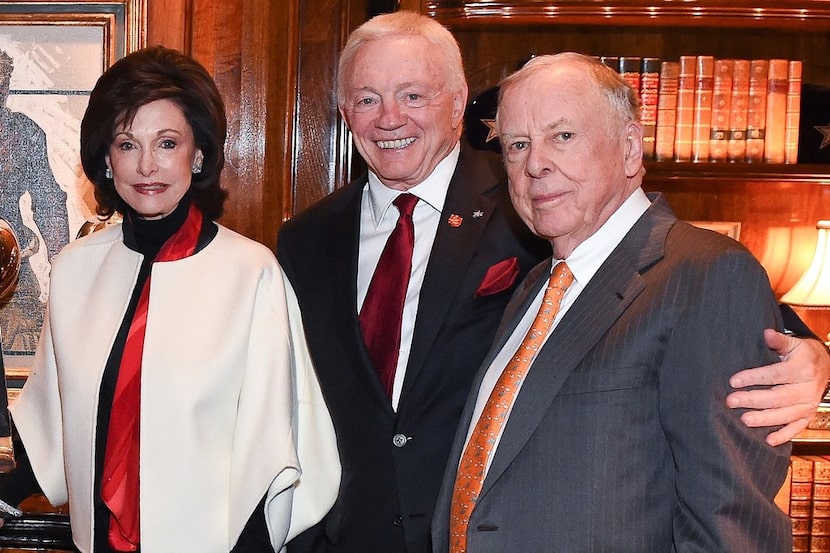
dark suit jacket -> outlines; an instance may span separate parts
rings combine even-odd
[[[429,526],[453,436],[473,377],[486,353],[511,294],[528,270],[550,254],[549,245],[533,237],[512,210],[501,176],[500,162],[497,156],[464,147],[451,182],[423,283],[409,361],[397,412],[393,411],[369,359],[358,324],[356,294],[360,203],[365,177],[331,194],[283,226],[278,237],[278,258],[298,295],[311,354],[335,425],[343,470],[339,498],[324,522],[326,545],[312,548],[314,529],[291,544],[292,551],[332,551],[362,553],[427,553],[430,547]],[[521,272],[511,286],[496,294],[474,297],[488,268],[510,257],[518,257]],[[452,213],[463,217],[462,225],[454,227],[446,222]],[[409,438],[404,444],[395,441],[396,434]]]
[[[764,346],[762,329],[780,326],[780,316],[764,271],[740,243],[676,220],[662,197],[655,201],[597,272],[541,349],[520,391],[488,473],[468,530],[468,553],[520,553],[533,551],[634,553],[683,551],[730,552],[788,552],[792,549],[790,520],[771,501],[786,475],[790,446],[771,448],[763,442],[768,430],[746,428],[739,420],[740,413],[725,407],[729,376],[740,369],[774,362],[777,357]],[[434,553],[447,552],[448,516],[452,489],[476,394],[471,392],[453,446],[433,525]],[[549,262],[533,270],[505,312],[505,323],[482,369],[486,368],[548,276]],[[472,385],[477,391],[484,370]]]

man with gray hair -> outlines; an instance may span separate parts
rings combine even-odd
[[[766,274],[756,259],[737,241],[677,220],[663,196],[643,192],[643,132],[636,95],[621,76],[592,57],[570,53],[535,58],[501,84],[497,122],[513,205],[529,229],[552,244],[553,256],[533,268],[506,309],[503,325],[473,384],[450,456],[433,528],[435,553],[492,553],[538,551],[638,553],[680,551],[788,553],[792,549],[790,519],[773,502],[789,468],[790,445],[770,447],[765,429],[748,428],[726,404],[733,372],[776,360],[760,337],[766,328],[781,328],[781,316]]]

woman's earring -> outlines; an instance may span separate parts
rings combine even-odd
[[[110,167],[106,167],[105,173],[105,177],[108,179],[112,179],[113,177],[113,173],[111,168]]]
[[[201,164],[194,162],[191,167],[193,175],[194,174],[198,174],[200,173],[202,169]]]

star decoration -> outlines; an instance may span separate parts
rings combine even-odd
[[[490,141],[498,138],[498,134],[495,125],[495,119],[481,119],[481,121],[488,129],[488,133],[484,143],[490,142]]]
[[[472,217],[474,218],[478,218],[483,217],[484,213],[482,210],[477,210],[472,213]]]
[[[823,126],[814,126],[815,129],[822,134],[822,141],[819,147],[820,150],[824,148],[830,144],[830,124]]]

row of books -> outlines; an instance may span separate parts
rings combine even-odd
[[[777,505],[791,517],[793,528],[793,553],[830,553],[830,456],[806,455],[792,455],[788,477],[776,498]]]
[[[680,56],[679,61],[666,61],[658,58],[602,56],[601,61],[619,72],[639,94],[644,131],[645,159],[661,161],[797,163],[802,71],[802,61],[782,59],[722,59],[707,55]]]

